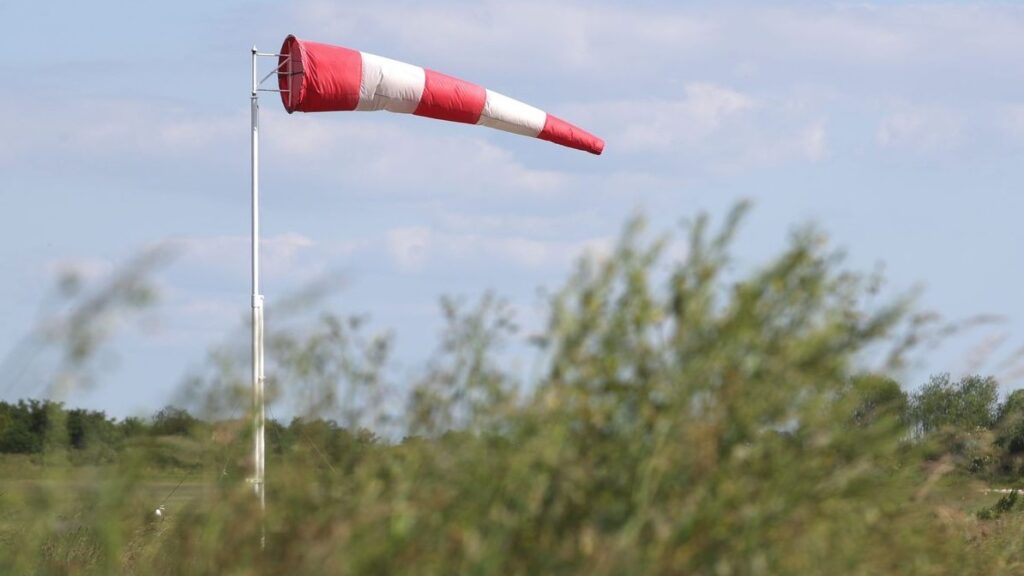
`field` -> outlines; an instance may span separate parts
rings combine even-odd
[[[439,451],[429,448],[431,464],[392,446],[390,455],[363,461],[370,471],[330,472],[301,457],[290,463],[279,457],[270,459],[269,511],[262,534],[256,500],[240,478],[223,481],[198,473],[140,474],[127,481],[118,465],[47,468],[22,457],[3,456],[0,486],[0,556],[11,573],[278,573],[290,566],[294,573],[431,573],[443,573],[455,566],[459,571],[489,573],[515,567],[514,573],[547,572],[578,573],[608,567],[606,574],[652,573],[652,559],[641,556],[619,564],[618,555],[642,551],[646,544],[620,532],[612,537],[597,530],[622,506],[600,492],[587,495],[587,479],[577,477],[578,494],[555,507],[534,501],[514,487],[504,498],[480,494],[501,492],[511,478],[446,457],[461,441]],[[785,503],[746,501],[702,512],[711,515],[695,533],[700,546],[714,546],[718,554],[740,563],[733,573],[827,573],[815,567],[826,563],[847,573],[862,573],[1012,574],[1021,569],[1024,516],[1012,505],[993,519],[980,520],[979,512],[995,509],[1003,495],[986,493],[984,483],[937,465],[893,499],[894,484],[883,482],[862,493],[791,480],[816,494],[796,494],[763,477],[769,489],[746,488],[765,497],[785,499]],[[712,556],[707,573],[719,573],[724,562]],[[654,517],[677,518],[670,509],[647,512]],[[718,522],[733,524],[714,541]],[[682,540],[672,548],[699,554]],[[400,470],[418,477],[387,478]],[[566,526],[572,508],[581,518]],[[785,570],[763,572],[763,562]],[[857,557],[867,547],[875,551],[870,557]],[[493,484],[472,484],[472,478],[485,479]],[[735,490],[725,481],[718,489]],[[162,503],[163,517],[153,512]],[[837,564],[835,554],[848,554]]]

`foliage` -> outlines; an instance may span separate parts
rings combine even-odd
[[[1019,402],[998,407],[994,379],[938,377],[908,398],[892,376],[891,365],[866,366],[866,352],[892,342],[907,325],[907,301],[872,306],[878,279],[848,272],[815,230],[799,230],[783,253],[759,269],[738,274],[727,255],[743,210],[737,210],[716,233],[704,217],[691,224],[685,259],[667,258],[668,238],[649,239],[640,220],[633,221],[609,258],[582,261],[564,288],[552,296],[544,333],[535,336],[541,369],[525,384],[501,354],[517,332],[507,305],[490,295],[473,305],[447,299],[443,305],[448,323],[436,356],[402,396],[386,386],[389,337],[361,337],[361,323],[321,314],[307,331],[273,336],[275,395],[295,390],[310,413],[284,424],[269,422],[268,507],[264,517],[245,482],[250,431],[245,420],[215,416],[182,437],[138,437],[135,450],[102,471],[70,501],[48,492],[0,496],[0,512],[17,519],[18,530],[0,532],[0,563],[17,572],[200,574],[904,574],[1019,573],[1024,567],[1024,524],[1014,521],[1015,500],[978,513],[950,505],[950,494],[978,494],[931,441],[947,431],[986,432],[1013,444]],[[188,452],[197,493],[176,501],[147,487],[139,470],[147,449]],[[362,414],[391,412],[385,428],[362,427]],[[217,358],[224,375],[207,382],[234,383],[238,368]],[[169,502],[162,521],[152,515],[161,498]],[[993,522],[1000,522],[1000,539],[985,539]],[[230,404],[205,394],[217,408]]]
[[[153,419],[150,432],[155,435],[165,436],[169,435],[176,436],[188,436],[198,424],[198,420],[190,414],[187,410],[171,406],[167,406],[157,412]]]
[[[1002,515],[1012,511],[1019,506],[1020,493],[1015,490],[1007,493],[1003,496],[994,504],[990,507],[980,510],[977,515],[981,520],[991,520],[997,518]]]
[[[0,452],[26,454],[42,452],[48,427],[50,407],[48,403],[35,400],[22,401],[12,405],[5,402],[0,402]]]
[[[997,435],[997,443],[1013,455],[1018,455],[1024,453],[1024,390],[1016,390],[1010,394],[1004,403],[1000,406],[999,413],[996,423]]]
[[[910,400],[899,383],[895,379],[885,376],[872,374],[858,375],[851,379],[849,394],[856,399],[853,420],[857,425],[865,426],[874,425],[888,419],[891,423],[905,425],[911,417],[910,412]]]
[[[991,428],[998,411],[998,384],[993,377],[967,376],[956,382],[952,382],[948,373],[935,376],[914,395],[914,418],[920,432],[927,433],[950,427],[962,430],[984,429]]]

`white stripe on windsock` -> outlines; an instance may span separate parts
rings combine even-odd
[[[425,84],[425,71],[420,67],[363,52],[362,56],[362,77],[360,86],[359,103],[356,110],[363,111],[385,110],[400,113],[413,113],[422,98]]]
[[[426,74],[423,68],[361,51],[362,73],[357,111],[372,111],[385,110],[398,113],[411,113],[416,110],[424,92]],[[547,116],[544,111],[494,91],[486,89],[486,101],[477,124],[488,127],[531,137],[537,137],[544,128]]]
[[[548,115],[543,111],[527,104],[487,89],[486,94],[486,102],[477,124],[526,136],[537,137],[543,129]]]

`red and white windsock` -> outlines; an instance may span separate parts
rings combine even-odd
[[[385,110],[457,122],[480,125],[540,139],[596,154],[602,154],[604,141],[586,131],[534,107],[474,84],[437,72],[375,55],[346,48],[302,40],[290,35],[284,41],[279,62],[278,77],[283,103],[288,112],[359,111]]]

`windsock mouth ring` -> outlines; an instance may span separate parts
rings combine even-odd
[[[289,35],[284,41],[281,48],[278,64],[278,84],[283,105],[289,114],[299,110],[305,94],[305,84],[306,54],[301,42],[293,35]]]

